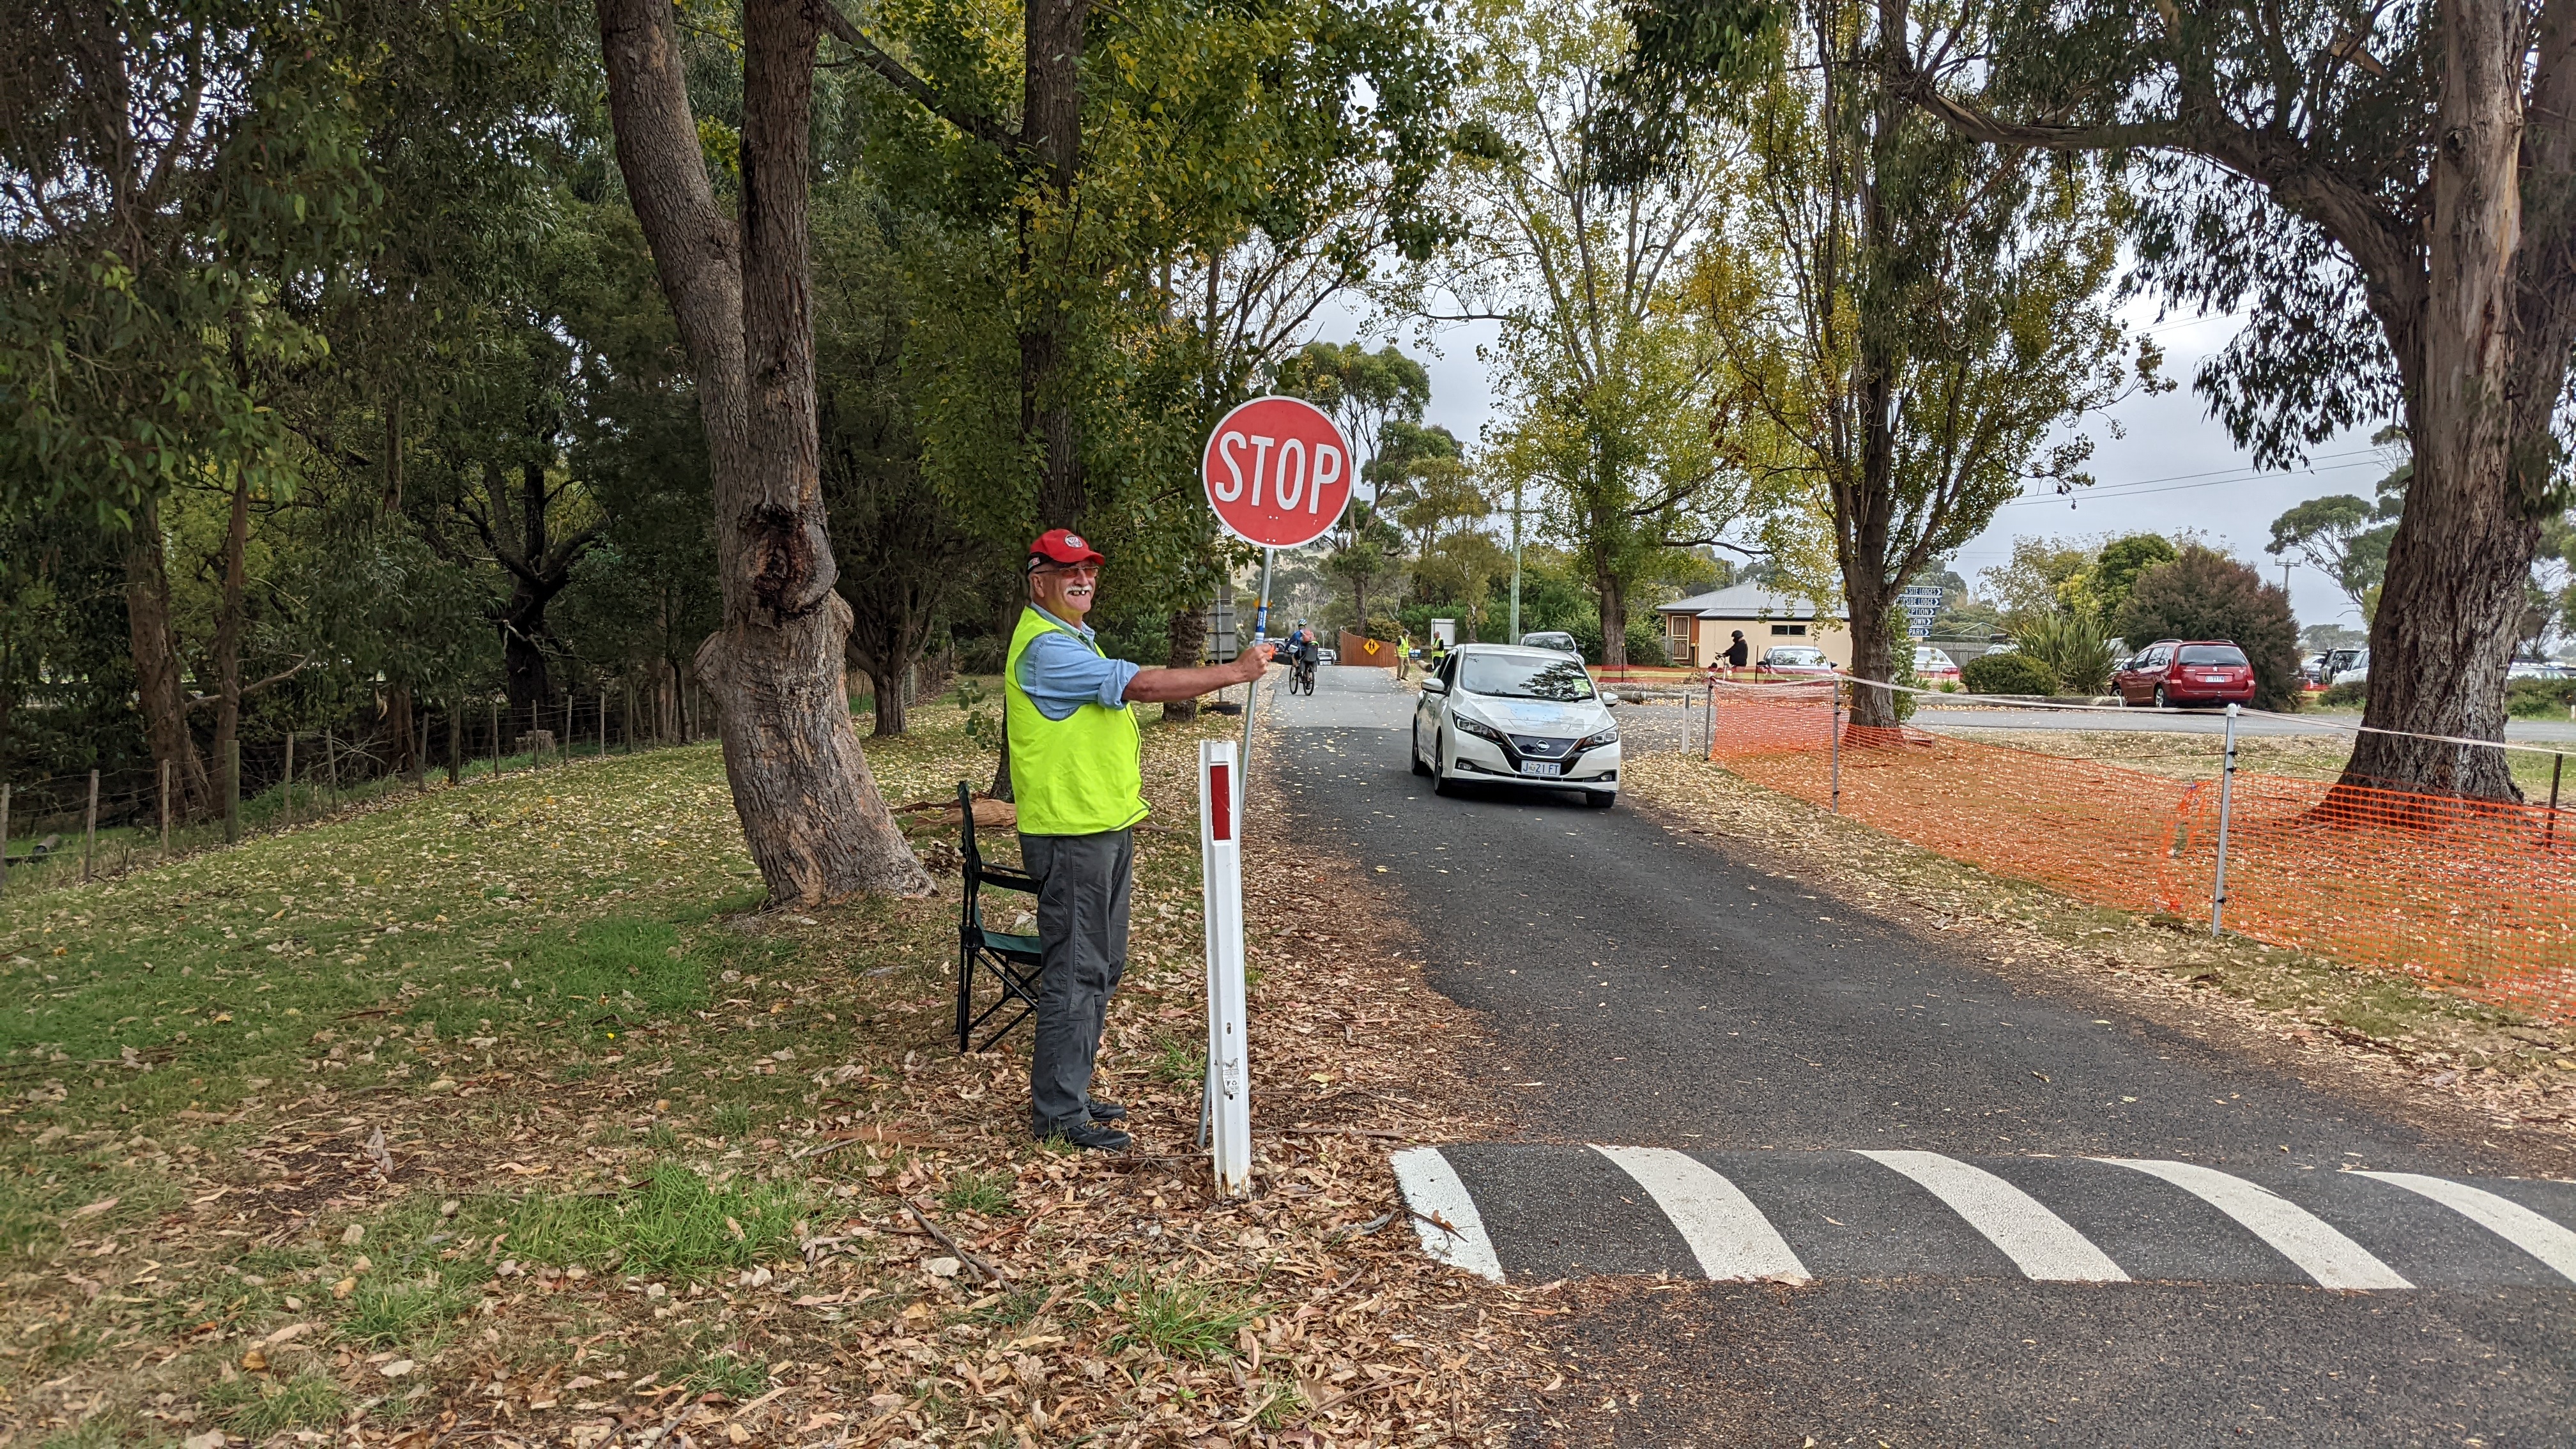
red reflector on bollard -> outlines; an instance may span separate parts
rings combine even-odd
[[[1232,840],[1231,809],[1230,766],[1223,764],[1211,764],[1210,798],[1212,838],[1218,841]]]

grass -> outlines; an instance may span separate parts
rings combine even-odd
[[[960,1172],[939,1196],[941,1204],[952,1211],[992,1216],[1011,1210],[1014,1200],[1014,1180],[1000,1173]]]
[[[391,1347],[422,1339],[470,1309],[477,1298],[472,1294],[449,1286],[434,1272],[417,1279],[383,1281],[380,1277],[360,1284],[349,1299],[349,1311],[338,1328],[342,1337],[373,1347]]]
[[[1204,1284],[1185,1282],[1144,1285],[1135,1290],[1127,1315],[1127,1326],[1109,1341],[1113,1350],[1142,1345],[1176,1358],[1211,1360],[1233,1356],[1239,1332],[1263,1311],[1262,1306],[1235,1299]]]
[[[0,898],[0,1281],[0,1403],[26,1443],[156,1443],[185,1436],[161,1415],[195,1407],[190,1433],[217,1427],[254,1442],[367,1414],[392,1428],[505,1379],[520,1413],[560,1394],[562,1415],[648,1377],[746,1401],[929,1302],[934,1326],[969,1308],[964,1285],[923,1287],[912,1240],[867,1236],[906,1175],[961,1218],[1011,1213],[1018,1180],[1011,1155],[943,1164],[954,1146],[792,1158],[781,1140],[908,1116],[925,1086],[951,1083],[938,961],[953,938],[953,902],[843,902],[812,915],[767,915],[713,745],[594,760],[419,791],[388,781],[371,807],[82,886]],[[899,804],[991,772],[953,706],[917,707],[911,737],[867,744],[881,790]],[[1160,1294],[1140,1275],[1111,1318],[1171,1356],[1225,1352],[1243,1317],[1224,1296]],[[1195,948],[1194,934],[1146,929],[1130,995]],[[986,1309],[1060,1323],[1102,1318],[1093,1303],[1034,1292]],[[1179,899],[1195,855],[1162,848],[1139,884]],[[305,1351],[245,1370],[247,1346],[298,1323]],[[417,1371],[389,1385],[368,1355],[415,1358]],[[817,1232],[841,1241],[812,1269],[799,1246]],[[1170,774],[1186,740],[1148,738]],[[381,1130],[389,1178],[363,1148]]]
[[[255,1443],[286,1431],[335,1424],[347,1413],[347,1395],[328,1374],[309,1369],[287,1380],[244,1377],[209,1390],[208,1405],[219,1410],[225,1429]]]
[[[682,1164],[667,1163],[655,1169],[642,1187],[606,1196],[556,1194],[531,1199],[513,1216],[508,1239],[514,1250],[533,1261],[687,1280],[775,1261],[795,1251],[796,1226],[809,1209],[800,1190],[783,1184],[732,1182],[718,1185]]]
[[[1155,1078],[1168,1084],[1179,1085],[1205,1080],[1205,1048],[1168,1034],[1157,1038],[1158,1052],[1147,1069]]]

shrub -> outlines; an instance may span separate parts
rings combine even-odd
[[[2526,679],[2509,681],[2507,688],[2507,711],[2512,717],[2565,719],[2571,706],[2576,706],[2576,680]]]
[[[2017,652],[1987,654],[1962,666],[1962,679],[1970,693],[1994,695],[2054,695],[2060,686],[2054,672],[2041,662]]]
[[[2317,702],[2323,707],[2363,707],[2366,703],[2367,681],[2356,681],[2331,686],[2320,694]]]
[[[2095,620],[2087,614],[2060,614],[2043,617],[2019,630],[2016,639],[2020,654],[2046,666],[2056,677],[2058,690],[2070,694],[2094,695],[2107,689],[2114,659],[2109,641]]]
[[[2275,710],[2294,709],[2300,696],[2296,624],[2284,589],[2264,583],[2256,569],[2198,544],[2186,545],[2177,560],[2145,569],[2111,621],[2111,630],[2134,643],[2163,639],[2232,641],[2247,654],[2256,675],[2256,707]]]

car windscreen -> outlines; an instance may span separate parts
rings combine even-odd
[[[1769,650],[1766,655],[1766,662],[1776,665],[1816,665],[1826,663],[1826,658],[1822,650],[1814,648],[1780,647]]]
[[[1503,698],[1523,698],[1564,702],[1591,700],[1594,696],[1593,685],[1581,662],[1569,659],[1547,660],[1505,655],[1476,654],[1464,657],[1459,686],[1466,693]]]
[[[2184,665],[2213,666],[2244,666],[2248,664],[2247,656],[2237,647],[2230,645],[2194,645],[2183,647],[2179,652],[2178,662]]]

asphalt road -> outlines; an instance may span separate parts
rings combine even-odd
[[[1669,1272],[1673,1281],[1594,1297],[1565,1331],[1584,1373],[1527,1430],[1533,1444],[1612,1398],[1619,1442],[1697,1444],[2562,1444],[2576,1441],[2576,1186],[2528,1179],[2515,1154],[2468,1139],[2436,1139],[2363,1106],[2083,998],[2003,978],[1958,951],[1799,887],[1748,841],[1677,834],[1627,803],[1604,813],[1550,792],[1436,795],[1406,769],[1410,699],[1374,670],[1329,668],[1314,699],[1282,699],[1269,747],[1295,829],[1341,844],[1386,873],[1424,939],[1432,984],[1488,1016],[1503,1049],[1478,1067],[1519,1096],[1533,1142],[1451,1145],[1397,1164],[1412,1196],[1466,1205],[1425,1236],[1426,1251],[1514,1280]]]

